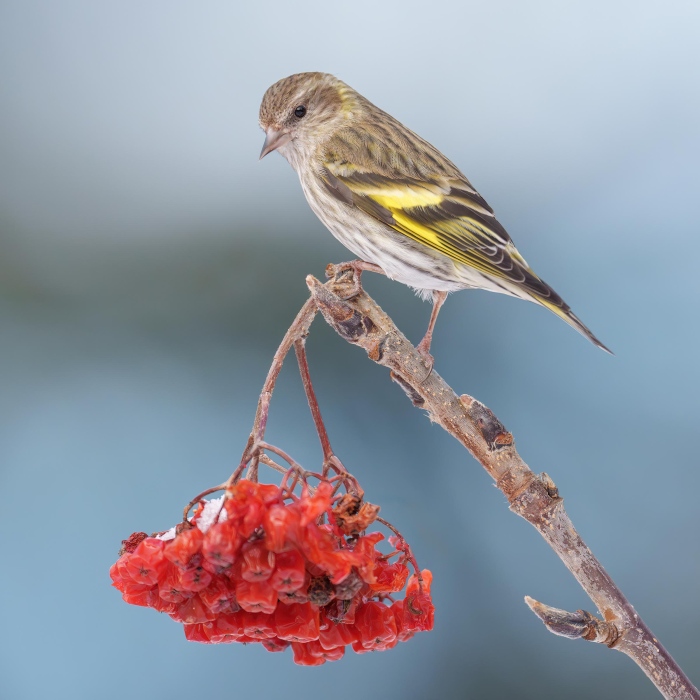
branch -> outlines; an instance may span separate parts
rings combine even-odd
[[[305,338],[303,337],[295,341],[295,351],[305,392],[312,416],[321,444],[324,462],[324,473],[327,469],[329,460],[333,457],[333,453],[325,425],[321,417],[320,411],[311,379],[309,369],[305,348]]]
[[[414,405],[428,411],[430,418],[463,444],[487,471],[507,498],[511,510],[532,524],[557,554],[589,596],[605,620],[599,620],[585,612],[569,613],[526,599],[531,608],[552,632],[604,643],[632,658],[666,698],[690,698],[700,700],[700,694],[663,646],[657,640],[578,534],[564,508],[563,502],[553,481],[545,474],[535,475],[517,453],[512,436],[488,408],[468,395],[458,396],[434,370],[427,375],[423,358],[376,303],[363,291],[349,299],[345,299],[361,288],[353,270],[331,268],[332,279],[324,285],[311,275],[306,280],[313,301],[328,323],[342,338],[365,349],[370,359],[391,370],[391,378],[401,386]]]
[[[309,299],[303,306],[287,331],[274,356],[259,398],[252,430],[243,453],[240,463],[227,482],[227,486],[238,480],[251,459],[250,469],[252,476],[256,473],[259,456],[258,444],[263,440],[268,420],[270,402],[274,388],[285,358],[294,344],[306,336],[318,310],[313,300]]]

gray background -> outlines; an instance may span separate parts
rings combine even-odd
[[[413,408],[383,370],[317,323],[308,344],[313,376],[334,446],[385,516],[401,527],[435,577],[436,629],[386,653],[356,656],[316,669],[294,667],[290,657],[239,645],[204,646],[186,642],[179,626],[152,611],[125,605],[106,576],[122,537],[171,526],[190,497],[227,476],[244,446],[261,383],[280,338],[306,295],[304,276],[350,256],[309,212],[292,169],[277,155],[257,163],[262,138],[256,114],[264,90],[277,79],[300,70],[332,71],[443,150],[487,198],[529,262],[617,354],[609,358],[544,309],[483,291],[452,295],[442,313],[433,346],[437,370],[460,392],[469,392],[490,406],[514,434],[524,459],[553,476],[581,533],[658,636],[697,683],[700,679],[697,404],[700,281],[698,227],[700,7],[696,2],[325,2],[131,1],[0,2],[0,412],[0,481],[5,528],[0,543],[0,697],[15,700],[42,698],[178,698],[206,692],[220,697],[449,698],[656,698],[654,688],[627,658],[593,645],[569,642],[547,633],[522,602],[525,594],[561,608],[591,608],[589,600],[532,528],[512,515],[485,473],[452,439]],[[312,469],[320,454],[293,363],[288,363],[273,404],[270,438]],[[430,309],[403,286],[367,275],[366,286],[414,342],[425,329]]]

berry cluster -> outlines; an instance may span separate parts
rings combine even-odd
[[[319,665],[342,657],[348,645],[357,653],[388,649],[412,637],[417,630],[432,630],[434,609],[430,596],[431,573],[427,570],[409,577],[410,549],[400,536],[388,538],[396,551],[384,555],[375,547],[383,537],[382,533],[360,534],[377,518],[378,508],[349,493],[334,497],[332,483],[322,480],[312,494],[305,485],[300,497],[282,487],[242,480],[230,487],[223,498],[201,503],[193,517],[167,533],[149,537],[144,533],[135,533],[123,543],[122,555],[109,571],[114,585],[127,603],[155,608],[183,624],[187,639],[204,643],[261,642],[268,651],[282,651],[291,645],[297,665]],[[392,598],[406,587],[404,599]]]

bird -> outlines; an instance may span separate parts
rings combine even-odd
[[[438,314],[449,293],[471,287],[505,294],[543,305],[604,351],[613,354],[573,313],[561,297],[531,269],[485,199],[477,191],[463,173],[440,151],[336,77],[324,72],[304,72],[285,77],[268,88],[261,102],[258,121],[266,136],[259,159],[274,151],[283,155],[297,173],[307,202],[326,228],[358,258],[342,265],[355,268],[358,282],[363,269],[379,272],[414,289],[423,299],[432,299],[433,306],[428,328],[417,349],[432,371],[431,341]]]

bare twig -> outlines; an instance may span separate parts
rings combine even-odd
[[[305,338],[301,337],[294,342],[295,351],[305,392],[317,432],[320,440],[323,453],[324,473],[328,471],[328,464],[333,454],[326,428],[322,419],[319,406],[316,397],[311,380],[305,347]]]
[[[516,452],[512,436],[488,408],[470,396],[458,396],[434,370],[426,377],[424,360],[391,320],[353,279],[353,271],[344,267],[325,286],[312,276],[306,277],[311,297],[329,325],[344,339],[365,349],[370,359],[390,369],[392,379],[400,385],[415,405],[427,411],[430,417],[464,445],[489,473],[508,500],[510,509],[531,523],[554,550],[587,593],[605,619],[598,620],[586,612],[568,613],[528,600],[530,605],[553,632],[602,642],[630,656],[640,667],[666,698],[692,698],[700,700],[700,694],[663,646],[657,640],[578,534],[568,516],[553,481],[545,474],[535,475]]]
[[[286,474],[290,469],[285,467],[277,463],[264,453],[259,454],[259,461],[269,467],[282,474]]]
[[[274,356],[259,398],[252,430],[243,453],[239,466],[228,480],[227,485],[236,482],[245,469],[247,464],[252,459],[250,467],[255,473],[258,457],[254,452],[256,444],[260,443],[264,436],[267,424],[272,393],[286,356],[296,341],[305,336],[317,312],[316,304],[313,299],[308,299],[302,307],[284,337]]]
[[[306,473],[306,470],[300,465],[288,454],[282,449],[268,443],[262,441],[255,444],[256,447],[261,449],[270,451],[276,454],[289,464],[291,468],[292,468],[302,475]]]

